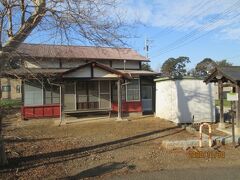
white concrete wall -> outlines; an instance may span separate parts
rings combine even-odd
[[[172,121],[176,123],[192,123],[192,118],[194,115],[194,122],[215,122],[215,112],[214,89],[212,84],[207,85],[201,80],[186,79],[182,80],[174,80],[176,81],[169,80],[156,82],[156,116],[162,118]]]

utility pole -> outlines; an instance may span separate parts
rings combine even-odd
[[[147,37],[145,40],[145,44],[144,48],[147,60],[148,58],[149,60],[149,40]]]

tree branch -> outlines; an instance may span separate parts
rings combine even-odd
[[[25,22],[25,17],[26,9],[25,4],[25,0],[21,0],[21,4],[20,5],[22,13],[21,18],[21,26],[23,26]]]
[[[35,0],[34,3],[36,4],[35,8],[35,12],[30,16],[20,28],[14,35],[13,37],[9,38],[9,39],[4,45],[2,48],[2,52],[6,52],[8,53],[16,49],[28,36],[32,31],[39,23],[46,12],[46,0]]]
[[[6,15],[6,10],[5,12],[4,10],[0,12],[0,48],[2,48],[2,41],[3,31],[3,27],[4,19]]]
[[[8,31],[8,36],[9,38],[13,37],[13,30],[12,15],[12,7],[10,7],[10,4],[7,8],[8,23],[9,29],[8,27],[7,33]]]

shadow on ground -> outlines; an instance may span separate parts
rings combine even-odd
[[[15,143],[13,144],[20,143],[34,142],[43,141],[47,141],[55,139],[56,138],[43,138],[39,139],[29,138],[31,139],[27,138],[20,138],[14,137],[12,138],[8,138],[4,139],[4,142],[7,143]]]
[[[58,163],[85,157],[92,155],[90,154],[102,153],[125,147],[142,143],[169,136],[179,133],[183,131],[182,129],[177,131],[172,132],[170,131],[179,128],[177,127],[172,127],[164,129],[153,131],[125,138],[112,141],[91,146],[77,148],[64,150],[62,151],[58,151],[34,155],[22,157],[18,157],[9,159],[9,163],[8,166],[1,168],[0,172],[5,172],[10,171],[13,169],[17,168],[20,170],[25,170],[40,166]],[[167,132],[167,134],[161,134],[159,133],[164,133],[162,132]]]
[[[98,166],[85,170],[75,175],[62,178],[61,179],[61,180],[74,179],[81,179],[94,177],[101,176],[108,173],[125,168],[126,168],[130,169],[130,165],[129,167],[128,164],[124,162],[111,162],[113,163],[108,163]],[[133,167],[135,168],[132,164],[131,167]]]

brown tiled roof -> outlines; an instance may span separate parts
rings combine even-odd
[[[106,60],[110,59],[117,60],[129,60],[148,61],[145,57],[139,54],[135,51],[133,49],[127,48],[104,47],[79,46],[56,45],[36,44],[26,44],[24,43],[19,46],[17,50],[19,54],[23,55],[21,56],[26,56],[42,58],[53,58],[74,59],[81,59],[92,60],[96,59],[100,60]]]
[[[59,69],[59,68],[57,69],[53,68],[55,69],[50,69],[34,68],[22,68],[18,69],[14,69],[7,71],[2,72],[1,75],[1,76],[5,77],[6,76],[19,77],[23,77],[27,76],[29,77],[34,76],[32,77],[37,76],[45,76],[49,77],[50,76],[54,76],[60,73],[62,73],[67,71],[70,69]]]

